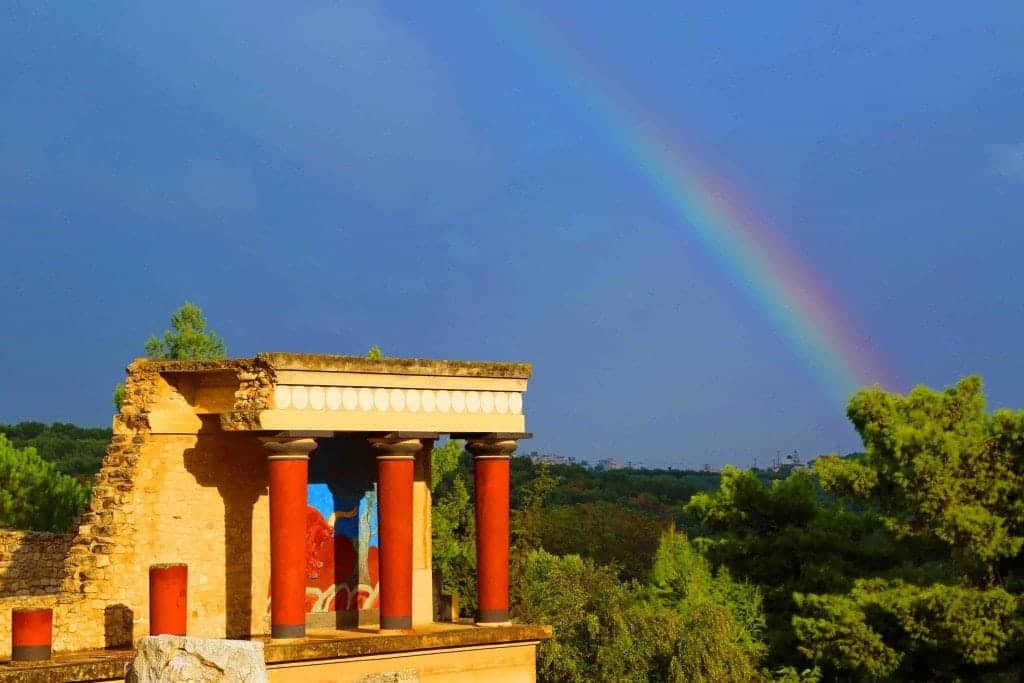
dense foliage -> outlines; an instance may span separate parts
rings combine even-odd
[[[461,608],[469,615],[476,609],[475,513],[471,493],[471,481],[468,475],[468,460],[461,441],[451,440],[433,449],[431,465],[433,508],[431,521],[433,564],[435,575],[440,579],[442,591],[447,594],[459,595]]]
[[[709,559],[761,587],[764,594],[767,620],[766,638],[773,666],[799,666],[805,662],[798,651],[792,620],[797,608],[793,592],[840,593],[849,590],[857,577],[890,568],[900,561],[902,551],[892,539],[880,533],[878,522],[824,499],[809,473],[799,469],[783,480],[777,480],[768,485],[753,472],[728,467],[723,470],[720,490],[694,496],[685,509],[698,523],[703,536],[695,539],[695,543]]]
[[[0,424],[0,434],[5,434],[12,444],[18,448],[32,447],[45,460],[52,463],[59,472],[85,478],[96,473],[99,469],[107,446],[112,436],[112,430],[108,428],[84,428],[64,423],[54,423],[49,425],[39,422],[30,421],[11,425]]]
[[[672,526],[672,521],[628,506],[640,491],[626,487],[627,478],[613,475],[619,486],[601,487],[603,473],[595,473],[593,488],[576,488],[573,495],[589,490],[597,498],[571,505],[564,503],[565,482],[557,472],[579,473],[580,466],[534,466],[527,458],[514,458],[513,470],[519,473],[513,488],[511,586],[514,617],[523,622],[553,624],[556,637],[540,646],[537,665],[542,681],[699,681],[752,680],[765,649],[760,639],[764,626],[760,592],[751,585],[734,582],[726,569],[715,571]],[[459,442],[450,441],[433,451],[432,480],[434,499],[434,565],[445,592],[458,592],[465,615],[471,615],[475,604],[475,554],[471,462]],[[520,476],[524,470],[533,473],[531,478]]]
[[[696,541],[709,558],[765,590],[768,615],[769,666],[814,665],[830,680],[1011,680],[1021,670],[1024,633],[1021,568],[1024,539],[1024,412],[986,412],[980,379],[971,377],[942,392],[919,388],[904,397],[873,389],[860,391],[850,402],[848,415],[864,441],[865,453],[857,458],[824,457],[815,463],[815,477],[801,472],[768,486],[750,473],[727,469],[718,492],[696,496],[686,507],[706,536]]]
[[[53,464],[41,458],[33,448],[16,448],[4,435],[0,433],[0,527],[22,530],[51,531],[65,531],[70,528],[78,512],[88,498],[88,489],[71,477],[58,472]]]

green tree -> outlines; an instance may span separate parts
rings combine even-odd
[[[669,636],[681,633],[681,625],[671,612],[663,610],[661,616],[643,601],[642,587],[635,582],[622,582],[613,568],[598,566],[591,560],[574,555],[558,556],[542,550],[531,550],[525,556],[518,594],[520,598],[514,606],[514,617],[522,622],[551,624],[555,635],[538,648],[537,666],[539,679],[547,682],[666,680]]]
[[[384,355],[382,351],[379,346],[373,344],[366,354],[366,358],[371,359],[383,359]]]
[[[767,662],[772,669],[788,666],[802,666],[807,663],[797,648],[798,643],[792,620],[798,609],[793,593],[846,593],[858,577],[876,574],[898,565],[906,554],[872,515],[848,509],[826,498],[816,486],[811,475],[801,470],[794,471],[787,478],[766,484],[755,472],[725,467],[719,490],[695,495],[685,507],[686,513],[696,522],[692,528],[702,536],[694,538],[694,545],[716,565],[728,568],[732,575],[757,585],[763,593],[767,627],[765,635],[769,648]]]
[[[171,317],[171,330],[166,330],[161,338],[151,335],[145,344],[147,357],[153,359],[200,360],[218,360],[226,357],[226,350],[224,342],[214,331],[207,331],[207,321],[200,307],[187,300]]]
[[[89,491],[72,477],[59,473],[53,464],[42,459],[33,448],[18,449],[14,447],[4,434],[0,434],[0,526],[14,529],[61,532],[70,529],[79,511],[88,499]]]
[[[108,444],[112,436],[112,430],[108,428],[82,428],[72,424],[56,423],[48,425],[38,422],[23,422],[12,425],[0,425],[0,433],[4,433],[16,448],[33,447],[43,459],[53,463],[61,473],[85,477],[95,474],[99,469]]]
[[[538,517],[539,546],[553,553],[561,555],[574,554],[590,557],[602,565],[615,564],[624,578],[642,580],[647,576],[662,534],[670,524],[650,514],[634,510],[619,504],[605,501],[595,501],[569,505],[561,505],[545,508]]]
[[[873,388],[853,396],[847,413],[865,444],[863,455],[818,459],[812,476],[799,470],[767,487],[755,474],[727,468],[718,491],[695,496],[686,507],[704,536],[694,542],[715,563],[761,587],[765,596],[770,666],[788,680],[821,676],[829,680],[1003,680],[1022,669],[1024,649],[1024,610],[1021,549],[1024,544],[1024,413],[1003,410],[987,413],[980,379],[971,377],[942,392],[919,388],[904,397]]]
[[[433,502],[431,526],[432,530],[432,546],[434,570],[440,579],[441,590],[447,594],[458,594],[460,601],[460,610],[469,615],[476,609],[475,514],[467,468],[467,459],[462,441],[450,439],[441,446],[433,447],[431,459],[431,487]]]
[[[865,443],[865,455],[855,459],[826,458],[816,463],[816,470],[827,490],[871,511],[910,554],[911,562],[888,573],[859,580],[843,595],[797,595],[803,614],[793,620],[804,654],[824,666],[864,676],[894,676],[898,678],[976,678],[982,675],[1022,670],[1022,546],[1024,542],[1024,411],[987,413],[980,377],[968,377],[942,392],[920,387],[903,397],[877,388],[859,391],[850,402],[848,415]]]
[[[714,571],[710,563],[693,548],[684,534],[670,530],[663,534],[652,565],[650,577],[653,592],[660,605],[673,610],[681,621],[682,633],[672,645],[670,670],[673,680],[698,681],[747,681],[756,679],[757,666],[767,650],[762,640],[765,624],[760,591],[751,584],[734,581],[725,567]]]
[[[223,340],[212,330],[207,331],[207,321],[200,307],[189,300],[171,315],[171,330],[166,330],[160,338],[152,334],[145,342],[146,357],[152,359],[197,360],[218,360],[226,358],[226,348]],[[124,385],[119,383],[115,387],[113,397],[114,406],[119,412],[124,399]]]
[[[725,572],[715,574],[705,560],[692,550],[683,535],[669,532],[663,536],[649,585],[621,578],[613,568],[576,555],[557,556],[541,549],[528,551],[524,556],[513,614],[517,620],[553,625],[554,636],[538,648],[538,673],[541,681],[611,681],[746,682],[758,679],[756,664],[764,648],[756,638],[763,623],[757,589],[733,581]]]

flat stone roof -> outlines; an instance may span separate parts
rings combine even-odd
[[[289,370],[388,374],[529,379],[532,373],[532,364],[521,362],[474,361],[412,358],[393,358],[371,359],[363,356],[271,352],[258,354],[254,357],[207,361],[137,359],[160,372],[211,372],[229,370],[243,370],[255,364],[268,366],[274,370]]]

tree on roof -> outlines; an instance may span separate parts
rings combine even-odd
[[[145,343],[147,359],[198,360],[218,360],[226,358],[226,349],[224,341],[212,330],[207,331],[207,321],[200,307],[191,301],[187,301],[171,315],[171,330],[165,330],[161,338],[152,334]],[[114,390],[113,403],[119,412],[124,398],[124,385],[119,383]]]
[[[200,360],[218,360],[226,358],[226,349],[223,339],[212,330],[207,331],[207,321],[200,307],[187,300],[171,317],[171,326],[174,331],[166,330],[161,339],[152,334],[145,344],[147,357],[153,359]]]

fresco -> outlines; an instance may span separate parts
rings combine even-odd
[[[375,460],[365,439],[336,437],[323,440],[310,457],[307,497],[306,546],[305,568],[306,580],[305,612],[338,612],[379,608],[377,499]],[[270,593],[268,585],[268,614],[270,605]]]
[[[310,457],[307,499],[306,578],[306,612],[333,612],[378,608],[378,551],[376,473],[375,460],[365,439],[337,437],[323,442]]]
[[[376,490],[364,491],[361,497],[338,495],[339,482],[309,484],[306,541],[306,612],[329,612],[341,610],[369,609],[377,607],[378,587],[378,551]]]

